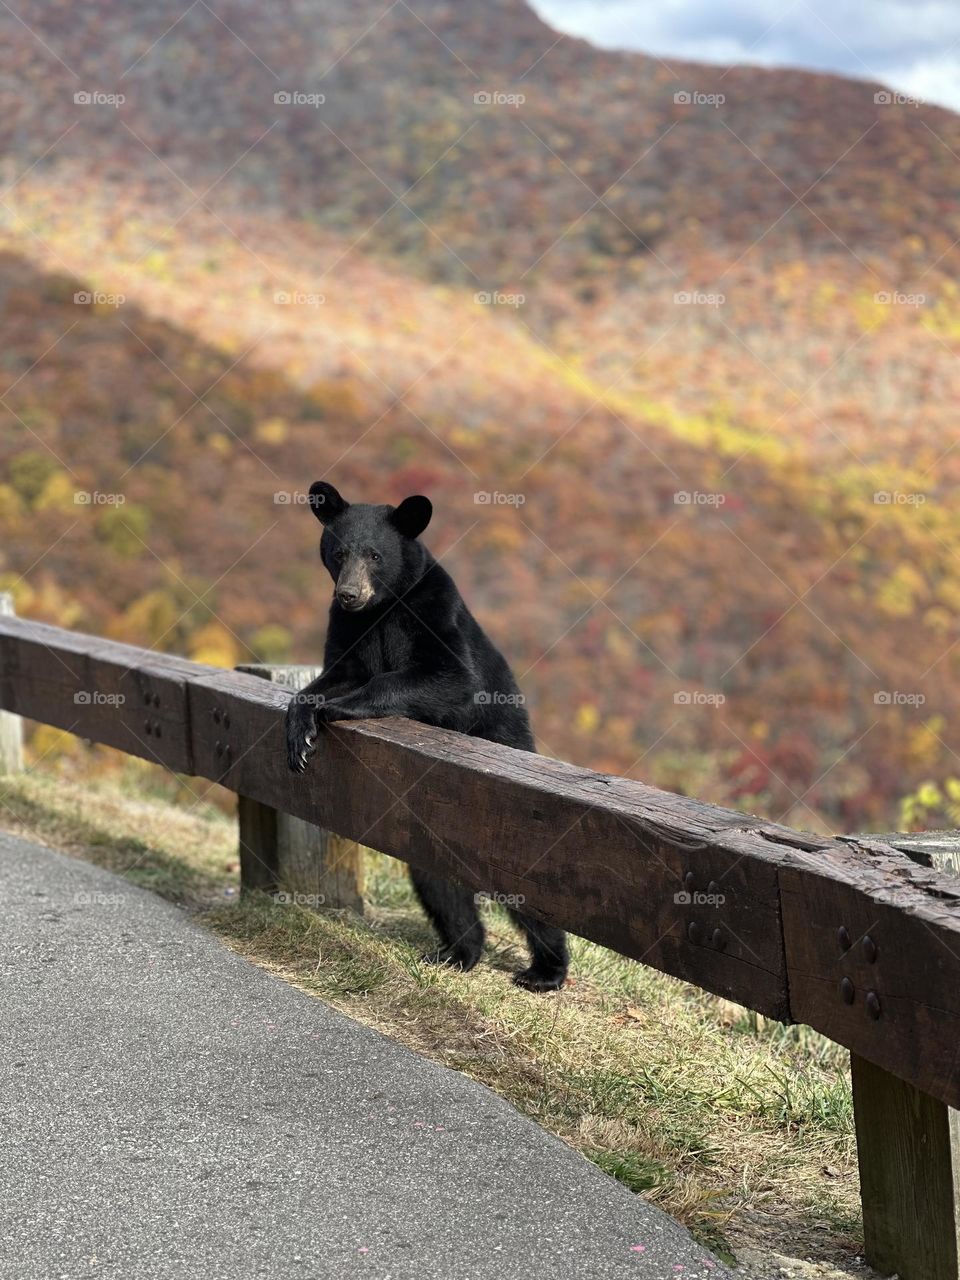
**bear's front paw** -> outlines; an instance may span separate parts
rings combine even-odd
[[[294,703],[288,709],[286,721],[288,765],[292,772],[302,774],[306,769],[309,759],[315,752],[318,734],[318,722],[315,708],[301,703]]]

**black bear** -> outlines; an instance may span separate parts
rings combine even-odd
[[[296,772],[304,772],[323,724],[337,720],[401,716],[530,751],[536,750],[527,714],[508,663],[469,612],[453,580],[419,540],[432,515],[432,503],[424,496],[410,496],[397,506],[347,503],[331,484],[316,481],[309,490],[309,503],[323,527],[320,556],[335,585],[328,623],[322,675],[291,699],[286,721],[289,766]],[[469,971],[479,960],[485,936],[474,893],[468,888],[410,868],[416,894],[440,935],[441,948],[425,958]],[[514,976],[516,984],[533,991],[549,991],[563,986],[569,960],[564,932],[510,909],[510,915],[526,934],[532,964]]]

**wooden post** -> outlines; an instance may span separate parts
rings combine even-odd
[[[22,721],[20,717],[8,712],[0,712],[0,776],[23,772],[23,738]],[[0,615],[15,616],[14,597],[9,593],[3,592],[0,596]]]
[[[854,1112],[858,1149],[866,1261],[883,1275],[896,1273],[903,1280],[958,1280],[960,1276],[960,1113],[853,1052],[851,1056]],[[960,832],[929,832],[864,837],[885,842],[921,864],[955,876],[960,866]]]
[[[363,846],[240,794],[238,800],[241,883],[243,888],[284,893],[303,905],[315,908],[340,908],[363,914]],[[236,669],[294,689],[302,688],[321,674],[321,668],[302,665],[278,665],[257,664],[240,666]]]
[[[866,1258],[870,1265],[885,1276],[895,1273],[903,1280],[956,1280],[960,1274],[957,1207],[960,1194],[960,1113],[855,1054],[851,1054],[851,1062]]]

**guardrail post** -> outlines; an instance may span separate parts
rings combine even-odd
[[[8,712],[0,712],[0,776],[23,772],[23,736],[22,721],[19,716]],[[0,595],[0,615],[15,616],[15,608],[13,596],[3,591]]]
[[[363,914],[363,846],[240,794],[238,800],[241,883],[243,888],[271,892],[278,890],[296,896],[303,905],[345,909]],[[293,689],[301,689],[320,674],[322,668],[304,665],[240,665],[237,670],[258,676]]]
[[[858,1055],[851,1053],[854,1112],[858,1150],[866,1261],[883,1274],[897,1273],[901,1280],[958,1280],[960,1276],[960,1113]],[[888,833],[864,838],[883,841],[920,864],[956,877],[960,863],[960,832]]]
[[[866,1259],[881,1275],[897,1274],[901,1280],[956,1280],[960,1274],[960,1246],[957,1210],[960,1186],[960,1113],[856,1054],[851,1054],[854,1108],[858,1150]]]

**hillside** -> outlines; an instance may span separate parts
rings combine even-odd
[[[0,229],[1,586],[14,586],[22,613],[220,662],[317,656],[325,617],[314,527],[294,495],[321,474],[358,497],[394,499],[424,488],[438,509],[429,537],[519,671],[544,751],[813,826],[895,825],[898,800],[925,780],[956,773],[960,522],[952,497],[960,469],[952,411],[958,391],[957,118],[938,109],[874,103],[874,87],[827,76],[673,65],[558,38],[518,0],[471,5],[291,3],[278,15],[252,3],[126,5],[100,0],[79,10],[53,2],[34,6],[28,30],[0,9],[0,82],[19,88],[1,126],[7,192]],[[321,107],[275,104],[276,92],[324,93]],[[674,102],[680,89],[726,96],[717,107]],[[119,106],[73,103],[77,91],[125,94]],[[478,91],[525,95],[518,106],[474,104]],[[519,495],[523,502],[475,502],[476,493]],[[123,497],[77,504],[78,491]]]
[[[401,254],[421,273],[491,288],[517,280],[582,282],[607,272],[630,279],[654,256],[681,267],[695,245],[718,247],[732,257],[754,245],[761,260],[793,253],[855,257],[890,274],[893,288],[952,248],[960,235],[955,152],[960,151],[960,123],[947,110],[875,103],[876,85],[799,72],[712,68],[599,50],[552,32],[521,0],[487,0],[469,5],[423,0],[386,6],[378,0],[300,0],[272,8],[241,0],[183,7],[172,0],[145,6],[102,0],[80,7],[46,0],[31,9],[30,30],[4,13],[2,77],[22,87],[0,127],[3,152],[14,174],[20,161],[65,181],[143,187],[146,199],[162,193],[184,210],[200,195],[220,210],[247,205],[308,220],[352,238],[362,233],[364,252]],[[121,106],[74,104],[76,91],[125,96]],[[277,104],[277,93],[324,96],[322,105]],[[522,96],[520,104],[476,104],[477,94]],[[707,98],[677,103],[677,94]]]

